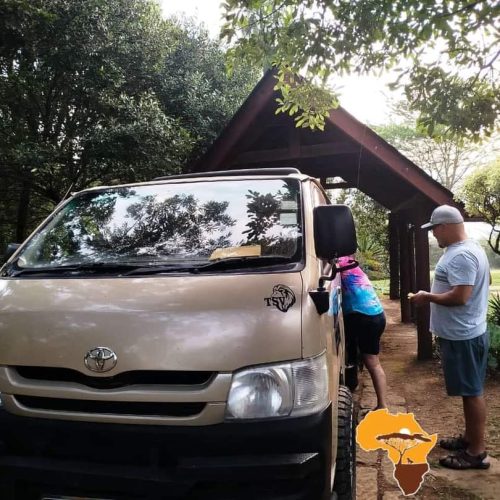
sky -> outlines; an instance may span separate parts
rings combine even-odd
[[[397,94],[390,91],[387,85],[391,80],[390,74],[380,77],[368,77],[352,76],[339,79],[332,82],[335,89],[339,94],[341,106],[363,123],[371,125],[377,125],[389,123],[388,97],[396,98]],[[185,15],[196,18],[207,27],[211,36],[217,39],[221,23],[221,0],[157,0],[161,6],[164,16],[177,15]]]

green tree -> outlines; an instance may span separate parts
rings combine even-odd
[[[498,158],[488,166],[481,169],[473,173],[466,179],[462,188],[458,194],[458,198],[464,201],[466,210],[469,214],[482,217],[487,223],[491,225],[491,229],[488,243],[495,253],[500,255],[500,158]]]
[[[19,193],[17,200],[17,240],[23,239],[29,226],[30,205],[38,196],[52,204],[58,203],[69,190],[82,188],[97,181],[141,178],[140,169],[146,160],[151,165],[181,165],[190,139],[180,131],[174,119],[162,116],[158,103],[152,93],[156,74],[166,54],[168,27],[161,18],[158,6],[153,1],[131,0],[84,0],[76,2],[68,0],[4,0],[0,5],[0,154],[1,174]],[[157,145],[172,143],[178,146],[166,148]]]
[[[229,78],[225,71],[223,51],[218,43],[210,41],[205,32],[186,22],[173,19],[163,20],[158,5],[152,0],[3,0],[0,4],[0,192],[4,195],[0,203],[0,245],[13,240],[22,241],[30,230],[67,194],[92,185],[149,180],[156,176],[182,172],[199,155],[216,136],[246,96],[257,77],[251,67],[242,69]]]
[[[372,127],[376,132],[436,180],[448,189],[452,191],[460,184],[467,175],[477,168],[484,166],[492,159],[500,147],[500,137],[496,134],[482,144],[460,138],[446,132],[442,125],[438,126],[438,133],[436,137],[430,137],[425,130],[415,125],[417,118],[416,114],[410,109],[407,102],[402,101],[392,105],[393,117],[398,122],[385,125]]]
[[[225,64],[226,56],[219,43],[210,38],[207,31],[189,19],[171,19],[175,26],[173,37],[175,42],[165,58],[165,63],[160,73],[157,94],[160,100],[162,108],[166,115],[176,118],[184,128],[188,130],[194,142],[188,159],[187,170],[189,170],[189,162],[199,157],[216,138],[244,100],[248,96],[260,77],[259,71],[252,65],[240,66],[229,77],[226,71]]]
[[[403,85],[412,108],[419,111],[419,122],[432,136],[437,124],[444,124],[448,131],[460,136],[478,137],[493,130],[499,109],[498,67],[497,60],[500,53],[497,29],[499,18],[498,4],[492,0],[390,1],[356,0],[226,0],[223,4],[225,11],[225,24],[222,30],[223,38],[232,43],[230,67],[240,60],[263,62],[278,69],[277,87],[284,94],[277,109],[297,115],[297,124],[314,128],[321,125],[323,118],[335,100],[327,91],[326,83],[329,76],[396,69],[402,72],[394,85]],[[296,77],[300,74],[306,75],[306,82]]]
[[[370,278],[375,279],[380,279],[386,277],[389,271],[388,267],[389,257],[388,222],[388,211],[383,207],[363,192],[356,189],[347,189],[335,195],[335,203],[340,203],[347,204],[351,209],[356,226],[357,238],[358,243],[357,252],[357,259]]]

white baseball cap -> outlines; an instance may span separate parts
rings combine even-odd
[[[457,208],[447,205],[441,205],[433,211],[429,222],[421,226],[422,229],[429,229],[437,225],[442,224],[456,224],[464,222],[463,216]]]

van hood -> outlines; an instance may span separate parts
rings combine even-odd
[[[23,279],[0,279],[0,364],[14,366],[37,366],[70,368],[91,375],[83,360],[90,350],[97,347],[107,347],[117,355],[117,365],[111,371],[98,375],[109,376],[132,370],[179,370],[232,371],[243,366],[301,358],[301,334],[302,280],[299,272],[294,273],[186,276],[161,276],[137,278]]]

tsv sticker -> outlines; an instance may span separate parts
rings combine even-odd
[[[297,301],[294,292],[287,286],[282,284],[278,284],[273,287],[273,291],[271,297],[264,298],[265,303],[269,307],[275,307],[282,312],[287,312],[293,305]]]

